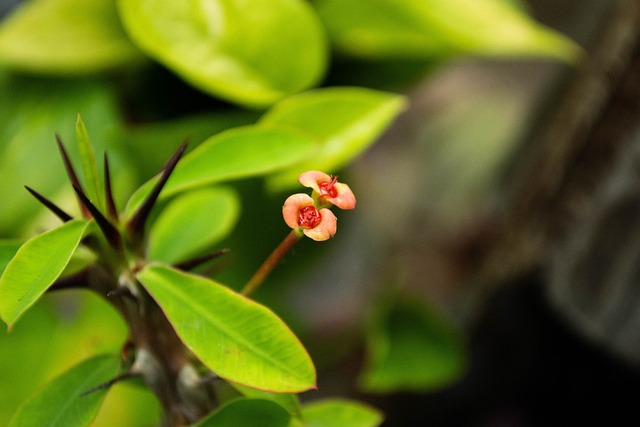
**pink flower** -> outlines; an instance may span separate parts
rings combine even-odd
[[[331,176],[319,171],[308,171],[303,173],[299,177],[299,181],[302,185],[313,189],[316,196],[321,204],[329,203],[345,210],[354,209],[356,205],[356,198],[348,185],[337,181],[337,176]]]
[[[327,208],[318,209],[314,206],[314,202],[313,198],[306,194],[299,193],[289,196],[286,200],[283,207],[283,216],[287,225],[293,229],[301,229],[306,236],[317,241],[323,241],[328,239],[336,233],[337,223],[335,215]]]

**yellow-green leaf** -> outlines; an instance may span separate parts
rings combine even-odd
[[[319,170],[329,173],[335,172],[346,165],[370,146],[405,107],[405,99],[398,95],[369,89],[350,87],[335,87],[323,89],[316,89],[286,99],[273,106],[261,119],[260,123],[293,129],[313,138],[320,144],[317,152],[312,156],[270,177],[268,183],[272,189],[282,189],[297,184],[297,175],[307,170]]]
[[[327,45],[324,30],[309,4],[303,0],[193,0],[171,1],[145,0],[120,0],[118,4],[125,27],[140,48],[200,90],[242,105],[257,107],[267,106],[285,96],[311,87],[317,83],[324,74],[327,60]]]
[[[575,44],[565,37],[535,22],[509,1],[500,0],[327,0],[316,0],[315,5],[336,49],[351,56],[376,59],[403,58],[436,58],[462,54],[513,56],[549,56],[567,60],[574,60],[581,50]]]
[[[36,302],[49,286],[53,284],[66,267],[90,223],[80,220],[72,220],[59,227],[34,237],[26,242],[7,265],[0,280],[0,318],[11,327],[27,309]]]
[[[160,264],[150,264],[140,271],[136,277],[163,310],[179,336],[201,361],[219,376],[227,380],[258,389],[280,393],[296,393],[315,388],[315,368],[306,350],[287,326],[268,308],[239,294],[224,286],[203,277],[185,273]]]
[[[256,126],[250,125],[224,131],[208,139],[187,155],[179,162],[162,191],[160,197],[167,197],[182,191],[223,181],[268,174],[306,159],[317,149],[317,145],[312,138],[295,131],[269,126]],[[126,208],[127,215],[133,213],[156,183],[157,176],[139,188],[131,197]]]
[[[155,261],[161,261],[167,263],[174,263],[195,255],[228,235],[235,224],[239,215],[240,207],[239,197],[232,189],[223,187],[211,187],[186,193],[175,198],[164,208],[151,226],[148,249],[148,258]]]
[[[103,207],[102,198],[102,194],[94,150],[89,137],[85,124],[82,119],[80,114],[78,114],[76,124],[76,141],[77,143],[84,175],[86,196],[99,208]]]
[[[115,7],[114,0],[35,0],[21,3],[15,11],[0,24],[0,63],[8,67],[42,73],[72,75],[97,72],[127,65],[142,56],[129,40],[120,25]]]

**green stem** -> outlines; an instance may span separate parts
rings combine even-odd
[[[248,296],[252,294],[257,289],[294,245],[300,240],[303,235],[300,229],[293,229],[263,263],[243,288],[241,292],[243,295]]]

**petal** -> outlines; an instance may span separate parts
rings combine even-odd
[[[346,210],[354,209],[356,205],[356,199],[354,194],[348,185],[343,183],[337,183],[333,185],[338,190],[338,196],[331,198],[325,198],[331,203],[339,208]]]
[[[294,229],[299,227],[298,221],[298,217],[300,208],[313,205],[314,203],[313,199],[309,195],[301,193],[297,193],[290,196],[286,199],[282,209],[283,217],[286,223],[289,227]]]
[[[308,237],[316,241],[323,241],[327,240],[335,235],[337,227],[337,220],[334,214],[329,210],[329,209],[325,208],[320,210],[322,217],[321,222],[315,227],[311,229],[303,229],[303,233]]]
[[[311,188],[316,192],[320,192],[320,189],[318,185],[319,182],[324,182],[331,181],[331,176],[319,171],[309,171],[302,173],[299,177],[299,181],[303,186]]]

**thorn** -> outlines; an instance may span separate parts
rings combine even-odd
[[[176,268],[185,271],[189,271],[211,260],[216,259],[225,254],[229,253],[229,249],[225,248],[215,252],[207,254],[191,259],[184,261],[173,266]]]
[[[85,391],[80,394],[80,397],[83,397],[97,391],[110,388],[113,385],[119,382],[135,377],[139,377],[141,374],[129,371],[117,376],[114,378],[104,383],[100,384]]]
[[[126,287],[121,286],[116,289],[110,291],[105,295],[109,298],[114,297],[121,297],[128,298],[132,300],[137,302],[137,299],[130,289]]]
[[[83,206],[85,206],[92,216],[112,247],[118,251],[122,251],[122,240],[119,232],[101,212],[96,208],[82,191],[82,190],[74,185],[73,187]]]
[[[63,160],[67,174],[73,186],[78,188],[82,190],[82,187],[65,148],[62,141],[60,136],[56,133],[55,135],[57,144]],[[79,204],[83,213],[83,217],[88,218],[91,216],[86,206],[79,202]]]
[[[181,157],[186,149],[187,144],[185,140],[179,147],[166,164],[158,181],[152,190],[130,220],[127,226],[131,233],[134,240],[141,244],[142,238],[146,221],[160,193]]]
[[[74,218],[52,202],[28,186],[24,186],[34,197],[54,214],[61,220],[66,223]]]
[[[218,375],[211,371],[210,371],[200,378],[198,382],[200,385],[204,385],[220,379]]]
[[[105,202],[107,210],[107,214],[112,220],[117,221],[118,219],[118,215],[117,210],[113,196],[111,182],[109,163],[107,154],[105,151],[104,156],[104,170],[105,192]]]

